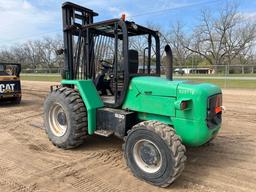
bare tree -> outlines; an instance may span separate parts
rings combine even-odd
[[[0,62],[15,62],[13,53],[6,49],[3,49],[0,53]]]
[[[249,44],[253,42],[255,38],[255,33],[256,31],[255,24],[247,23],[245,26],[243,18],[239,14],[237,10],[237,6],[234,4],[229,4],[222,10],[221,10],[218,16],[214,17],[209,10],[205,11],[202,11],[201,20],[201,24],[197,27],[195,29],[191,37],[190,36],[191,41],[183,42],[184,47],[191,51],[200,55],[206,59],[210,64],[215,65],[223,64],[227,60],[230,65],[231,61],[244,50],[248,48]]]
[[[180,66],[184,66],[188,58],[191,54],[192,52],[187,49],[184,48],[185,41],[187,41],[187,40],[183,31],[183,25],[179,22],[177,22],[177,23],[173,25],[171,30],[169,34],[168,33],[168,38],[173,49],[174,59],[175,65]]]
[[[58,36],[54,38],[46,37],[41,40],[35,40],[26,42],[22,44],[18,44],[13,46],[8,49],[2,49],[0,52],[0,62],[13,62],[20,63],[24,66],[22,67],[35,70],[36,69],[47,68],[49,72],[51,72],[53,68],[59,67],[58,68],[63,66],[63,55],[58,57],[55,53],[55,51],[63,47],[63,43],[61,38],[62,37]]]
[[[141,36],[137,36],[131,37],[129,39],[130,48],[136,49],[139,53],[139,55],[143,55],[144,50],[147,46],[148,42],[146,36],[142,35]]]
[[[40,53],[39,55],[41,42],[38,40],[35,41],[29,41],[26,43],[25,43],[21,46],[24,52],[24,56],[26,57],[26,61],[25,62],[30,65],[30,66],[32,69],[36,69],[37,66],[41,63],[40,58]]]
[[[51,74],[51,69],[55,67],[60,67],[60,57],[57,56],[55,52],[57,50],[61,48],[62,48],[62,44],[59,38],[54,39],[54,38],[45,37],[38,45],[39,53],[38,53],[40,61],[40,64],[48,69],[48,70]]]
[[[230,65],[235,58],[238,57],[246,57],[253,48],[252,47],[253,44],[255,39],[256,25],[248,24],[250,23],[245,24],[241,23],[242,26],[239,26],[235,32],[231,31],[233,30],[228,31],[228,32],[225,38],[224,48],[225,52],[227,52],[226,56],[227,62]],[[234,33],[236,34],[231,34]]]

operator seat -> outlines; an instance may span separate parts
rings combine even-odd
[[[139,61],[138,51],[136,50],[131,49],[129,50],[128,51],[128,56],[129,60],[128,58],[129,72],[131,74],[137,74],[138,71]]]
[[[104,67],[103,65],[103,67],[100,72],[99,72],[94,80],[94,83],[96,87],[97,91],[101,92],[100,93],[100,95],[108,95],[107,89],[111,95],[115,95],[114,94],[110,86],[110,80],[105,79],[106,74],[110,68],[108,67]]]
[[[9,76],[9,74],[4,71],[0,71],[0,76]]]
[[[128,62],[129,74],[138,74],[139,58],[138,54],[139,55],[137,50],[130,49],[129,51],[128,49]],[[124,59],[122,59],[118,64],[119,69],[118,67],[117,78],[117,95],[120,96],[123,91],[124,87]],[[111,86],[112,90],[115,90],[115,83],[114,79],[111,79]]]
[[[96,87],[97,90],[101,92],[101,95],[107,95],[107,91],[108,89],[112,96],[113,95],[114,95],[113,91],[115,86],[114,87],[114,83],[113,79],[109,80],[112,82],[104,81],[105,74],[100,74],[102,75],[98,75],[94,81],[94,83]],[[138,51],[136,50],[131,49],[129,50],[128,51],[128,58],[129,74],[137,74],[138,71],[139,61]],[[118,78],[117,76],[118,82],[118,96],[122,92],[124,83],[124,76],[123,65],[121,65],[121,70],[122,71],[118,72]],[[121,63],[123,63],[124,64],[122,60]]]

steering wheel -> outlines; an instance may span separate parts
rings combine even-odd
[[[113,76],[110,72],[112,68],[113,70],[113,65],[111,65],[111,63],[102,59],[103,60],[99,60],[100,63],[102,67],[101,67],[100,71],[97,75],[96,80],[95,78],[95,83],[97,90],[101,92],[100,95],[108,95],[107,89],[110,93],[112,95],[114,95],[114,94],[110,85],[111,81],[111,80],[113,77]]]
[[[103,69],[112,69],[113,67],[113,65],[108,61],[101,59],[100,61],[101,65],[105,68]]]

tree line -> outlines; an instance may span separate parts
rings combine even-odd
[[[194,56],[203,62],[210,65],[231,65],[238,64],[242,65],[255,63],[256,49],[256,23],[242,15],[238,12],[238,8],[236,4],[229,4],[217,13],[213,13],[209,10],[204,10],[201,12],[199,25],[198,25],[193,29],[191,34],[186,34],[183,26],[179,23],[173,26],[170,34],[169,32],[170,41],[173,47],[178,61],[180,65],[184,64],[192,54]]]
[[[17,63],[21,63],[22,65],[22,69],[29,72],[29,70],[33,71],[33,73],[37,69],[47,69],[48,72],[58,72],[57,68],[61,68],[63,65],[63,57],[61,56],[57,56],[56,54],[56,50],[63,48],[63,42],[61,36],[56,36],[58,37],[46,37],[42,39],[38,40],[31,40],[24,43],[15,45],[9,48],[3,49],[0,52],[0,62]]]
[[[237,4],[226,4],[220,11],[214,13],[209,10],[202,10],[198,24],[191,29],[187,29],[187,25],[178,22],[172,26],[169,30],[165,31],[161,30],[161,27],[150,24],[149,27],[155,30],[161,31],[161,52],[163,53],[163,49],[166,43],[170,44],[173,50],[175,66],[198,66],[237,65],[255,65],[256,61],[256,22],[251,19],[249,19],[239,13]],[[0,62],[17,62],[22,64],[24,69],[35,69],[46,68],[50,73],[55,68],[59,68],[63,66],[63,56],[57,56],[55,51],[64,47],[62,37],[58,36],[59,37],[46,37],[40,40],[32,40],[19,45],[15,45],[10,48],[0,50]],[[131,41],[132,46],[136,48],[142,55],[147,44],[147,40],[144,38],[138,38]],[[162,53],[162,59],[164,56]]]

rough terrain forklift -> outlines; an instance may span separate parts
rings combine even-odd
[[[6,101],[18,104],[21,102],[21,96],[22,96],[21,92],[21,88],[20,77],[19,77],[21,70],[21,66],[20,64],[4,63],[0,63],[0,101]]]
[[[184,145],[191,146],[201,146],[215,137],[221,126],[221,115],[222,93],[220,88],[214,85],[205,83],[194,83],[190,81],[172,81],[172,66],[168,68],[167,78],[161,78],[160,73],[160,43],[159,32],[150,29],[124,19],[115,19],[98,22],[92,22],[98,14],[91,10],[66,1],[62,6],[63,15],[64,49],[57,51],[64,54],[65,61],[61,85],[53,86],[44,104],[44,120],[48,136],[51,142],[58,147],[65,149],[73,148],[82,144],[88,136],[95,134],[108,137],[114,135],[124,140],[123,148],[126,161],[128,166],[136,177],[155,185],[165,187],[172,183],[183,171],[186,158]],[[139,37],[145,38],[146,46],[142,54],[132,44]],[[165,49],[168,63],[172,65],[172,57],[171,48],[167,45]]]

